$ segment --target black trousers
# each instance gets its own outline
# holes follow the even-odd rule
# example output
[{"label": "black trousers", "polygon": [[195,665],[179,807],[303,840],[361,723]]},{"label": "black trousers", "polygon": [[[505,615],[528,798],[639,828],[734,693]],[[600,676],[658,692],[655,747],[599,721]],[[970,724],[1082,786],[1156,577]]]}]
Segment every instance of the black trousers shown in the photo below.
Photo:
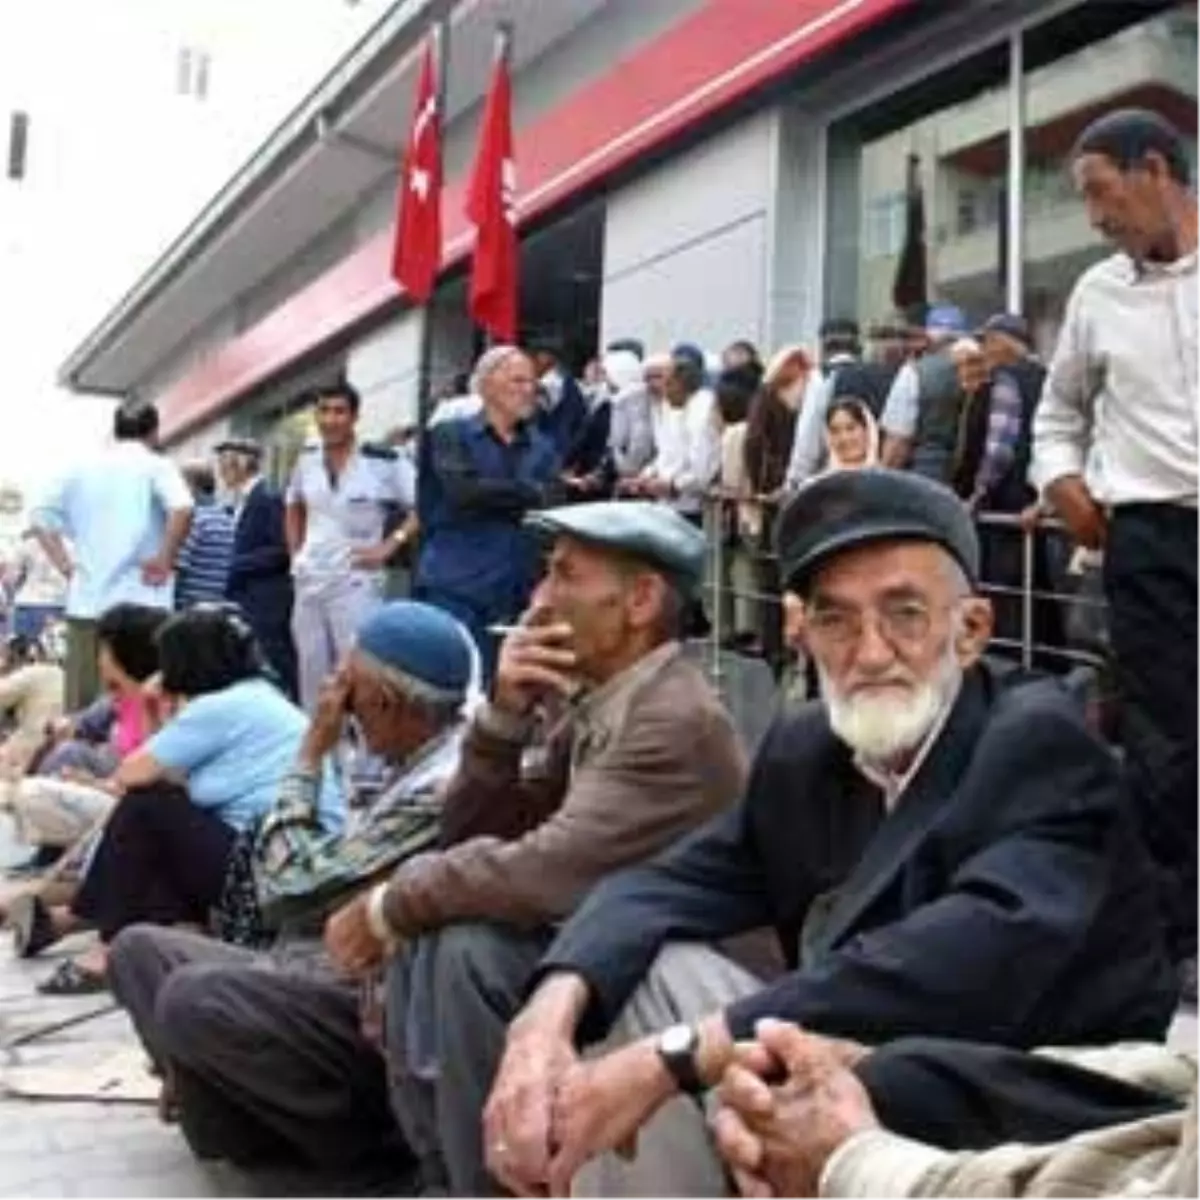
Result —
[{"label": "black trousers", "polygon": [[182,923],[206,924],[210,910],[220,898],[235,837],[234,830],[217,816],[191,803],[185,789],[169,784],[158,784],[129,790],[115,806],[72,907],[74,914],[97,928],[106,943],[125,927],[140,922],[167,925]]},{"label": "black trousers", "polygon": [[1044,1145],[1078,1133],[1179,1110],[1182,1106],[1177,1100],[1141,1086],[1071,1064],[1009,1048],[938,1038],[907,1038],[886,1045],[870,1053],[854,1070],[866,1088],[882,1124],[892,1132],[951,1151],[986,1149],[1013,1141]]},{"label": "black trousers", "polygon": [[1105,556],[1105,586],[1110,612],[1110,633],[1121,700],[1121,740],[1125,750],[1129,786],[1143,835],[1163,878],[1168,944],[1177,959],[1196,954],[1197,813],[1197,511],[1166,504],[1121,506],[1112,516]]}]

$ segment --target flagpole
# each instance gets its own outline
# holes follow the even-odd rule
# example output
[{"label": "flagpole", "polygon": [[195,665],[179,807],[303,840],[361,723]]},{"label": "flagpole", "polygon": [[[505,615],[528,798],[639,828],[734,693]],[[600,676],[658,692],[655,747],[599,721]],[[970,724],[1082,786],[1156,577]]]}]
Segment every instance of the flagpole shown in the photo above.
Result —
[{"label": "flagpole", "polygon": [[[421,372],[418,399],[418,412],[422,426],[432,408],[431,402],[435,381],[433,375],[433,311],[437,284],[423,308],[423,317],[420,355],[423,368]],[[436,111],[442,128],[446,126],[445,103],[447,88],[449,49],[449,23],[445,17],[433,22],[429,35],[432,41],[432,55],[436,79],[435,94]]]},{"label": "flagpole", "polygon": [[448,19],[442,18],[432,23],[431,34],[437,83],[436,90],[437,112],[445,128],[446,122],[445,103],[447,88],[449,49],[449,36]]},{"label": "flagpole", "polygon": [[496,27],[496,45],[495,50],[497,63],[502,63],[511,70],[511,56],[514,33],[514,24],[510,19],[498,20]]},{"label": "flagpole", "polygon": [[[496,22],[494,38],[493,69],[497,66],[502,65],[511,70],[511,51],[514,32],[514,26],[512,20],[502,19]],[[490,349],[498,341],[490,329],[484,328],[484,350]]]}]

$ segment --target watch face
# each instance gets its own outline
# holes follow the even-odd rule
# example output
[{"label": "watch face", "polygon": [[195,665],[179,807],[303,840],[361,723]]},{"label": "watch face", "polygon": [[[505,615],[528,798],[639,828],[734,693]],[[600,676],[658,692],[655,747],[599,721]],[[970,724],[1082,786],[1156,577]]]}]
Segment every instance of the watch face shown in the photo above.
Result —
[{"label": "watch face", "polygon": [[694,1034],[692,1028],[684,1023],[670,1027],[664,1031],[660,1039],[660,1048],[664,1054],[681,1054],[690,1050],[694,1039]]}]

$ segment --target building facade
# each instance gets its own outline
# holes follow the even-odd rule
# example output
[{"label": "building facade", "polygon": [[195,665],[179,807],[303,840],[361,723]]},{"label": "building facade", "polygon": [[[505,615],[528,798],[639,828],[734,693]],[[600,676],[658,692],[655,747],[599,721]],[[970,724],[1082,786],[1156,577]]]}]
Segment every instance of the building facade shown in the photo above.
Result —
[{"label": "building facade", "polygon": [[[1164,113],[1196,144],[1196,3],[1147,0],[651,0],[399,0],[65,362],[61,378],[77,392],[116,392],[158,402],[168,443],[182,458],[204,454],[230,430],[264,437],[281,472],[310,430],[299,400],[311,385],[344,373],[362,393],[368,435],[415,422],[445,379],[468,366],[479,344],[466,312],[465,279],[472,234],[462,209],[497,20],[513,22],[516,157],[524,334],[559,334],[579,361],[612,337],[636,336],[655,349],[685,338],[714,351],[737,337],[770,346],[812,339],[823,316],[852,315],[865,324],[891,317],[892,285],[904,234],[907,166],[914,155],[925,202],[929,300],[953,300],[979,320],[1001,307],[1025,312],[1048,349],[1074,277],[1105,250],[1071,192],[1065,157],[1086,121],[1108,108],[1137,104]],[[408,130],[421,38],[438,18],[448,21],[443,271],[429,305],[411,305],[388,276],[398,159]]]}]

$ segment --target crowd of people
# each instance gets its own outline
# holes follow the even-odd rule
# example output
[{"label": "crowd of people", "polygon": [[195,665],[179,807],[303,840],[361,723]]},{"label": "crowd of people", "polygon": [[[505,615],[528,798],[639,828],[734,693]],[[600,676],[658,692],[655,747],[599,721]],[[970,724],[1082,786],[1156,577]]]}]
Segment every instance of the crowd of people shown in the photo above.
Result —
[{"label": "crowd of people", "polygon": [[[1040,364],[1022,318],[999,312],[972,326],[952,303],[863,332],[849,319],[824,323],[818,351],[734,342],[713,359],[687,342],[659,355],[623,338],[575,380],[555,346],[491,346],[415,436],[376,446],[358,438],[359,395],[342,379],[312,394],[317,430],[282,493],[263,477],[258,443],[228,438],[210,465],[180,468],[158,450],[154,408],[122,407],[112,448],[68,474],[32,515],[37,542],[68,584],[66,670],[19,642],[0,686],[16,726],[4,747],[5,807],[32,853],[29,882],[3,905],[19,953],[30,958],[82,928],[98,937],[39,984],[51,995],[110,990],[128,1013],[161,1081],[160,1111],[200,1157],[421,1187],[423,1194],[769,1195],[1154,1193],[1187,1195],[1196,1185],[1196,1057],[1161,1044],[1181,996],[1194,998],[1196,813],[1196,205],[1179,134],[1152,114],[1122,110],[1082,134],[1072,167],[1091,220],[1118,248],[1077,283],[1052,362]],[[1022,642],[1020,522],[1030,529],[1050,514],[1071,548],[1103,559],[1112,655],[1122,692],[1121,755],[1101,738],[1062,681],[1005,656]],[[813,682],[807,701],[785,704],[753,756],[685,644],[710,634],[781,673],[801,653]],[[1047,604],[1035,638],[1051,667],[1067,638]],[[404,571],[409,595],[387,599],[390,573]],[[1034,566],[1043,586],[1055,570],[1048,552]]]}]

